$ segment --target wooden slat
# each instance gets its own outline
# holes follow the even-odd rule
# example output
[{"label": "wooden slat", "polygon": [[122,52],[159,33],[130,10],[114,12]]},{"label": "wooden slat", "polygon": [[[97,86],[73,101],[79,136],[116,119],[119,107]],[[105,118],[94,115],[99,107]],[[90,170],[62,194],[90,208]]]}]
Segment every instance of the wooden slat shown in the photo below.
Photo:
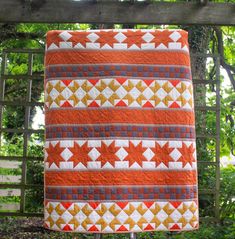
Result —
[{"label": "wooden slat", "polygon": [[198,164],[203,164],[214,165],[215,167],[216,163],[217,162],[209,161],[197,161]]},{"label": "wooden slat", "polygon": [[20,129],[13,129],[3,128],[2,127],[1,132],[14,133],[21,133],[34,134],[32,133],[44,134],[45,132],[45,130],[41,129],[36,129],[38,130],[34,129],[26,129],[20,128],[22,129],[18,128]]},{"label": "wooden slat", "polygon": [[212,84],[213,85],[217,83],[216,80],[203,80],[193,79],[193,84],[195,85],[199,84],[203,84],[207,85],[208,84]]},{"label": "wooden slat", "polygon": [[4,210],[5,211],[18,211],[20,208],[20,204],[15,203],[7,204],[0,203],[0,211]]},{"label": "wooden slat", "polygon": [[16,169],[20,167],[21,163],[22,162],[16,161],[8,161],[4,160],[6,161],[1,160],[0,163],[0,168],[11,169]]},{"label": "wooden slat", "polygon": [[134,3],[129,2],[107,1],[83,1],[61,0],[27,1],[11,0],[0,0],[0,22],[16,22],[71,23],[94,23],[99,24],[103,23],[110,24],[118,23],[131,24],[164,24],[211,25],[235,25],[235,4],[231,3],[218,3],[208,2],[208,4],[204,6],[197,2],[139,2],[135,1]]},{"label": "wooden slat", "polygon": [[29,185],[19,184],[8,184],[0,183],[0,189],[6,189],[10,188],[15,189],[15,188],[20,189],[24,188],[27,189],[31,189],[36,188],[34,189],[43,188],[44,186],[44,185],[28,184]]},{"label": "wooden slat", "polygon": [[15,196],[20,196],[21,194],[21,190],[19,189],[1,189],[0,192],[0,197]]},{"label": "wooden slat", "polygon": [[37,48],[33,49],[32,47],[31,49],[25,48],[27,49],[19,48],[6,48],[8,49],[3,49],[3,53],[33,53],[40,54],[44,54],[45,50],[43,49]]},{"label": "wooden slat", "polygon": [[43,80],[44,78],[45,77],[41,74],[28,75],[22,74],[18,74],[20,75],[2,75],[2,78],[5,79],[21,80],[24,79],[30,79]]},{"label": "wooden slat", "polygon": [[29,217],[42,217],[45,215],[42,213],[31,213],[23,212],[25,213],[17,212],[0,212],[0,216],[14,216]]},{"label": "wooden slat", "polygon": [[211,189],[198,189],[199,194],[215,194],[215,190]]},{"label": "wooden slat", "polygon": [[43,108],[44,104],[43,102],[34,102],[18,101],[0,101],[0,105],[13,106],[42,106]]},{"label": "wooden slat", "polygon": [[202,138],[209,139],[213,138],[211,139],[216,139],[217,136],[215,135],[211,135],[207,134],[203,135],[199,134],[196,134],[196,138]]},{"label": "wooden slat", "polygon": [[195,110],[206,111],[214,111],[221,110],[219,108],[210,106],[197,106],[196,104],[195,109]]},{"label": "wooden slat", "polygon": [[[215,193],[216,191],[215,198],[215,219],[216,217],[218,224],[220,221],[220,138],[221,124],[220,126],[221,114],[220,116],[221,111],[219,109],[216,113],[216,157],[216,178]],[[221,109],[221,105],[220,98],[221,98],[220,93],[220,57],[216,58],[216,82],[217,80],[216,87],[216,104],[217,108]]]},{"label": "wooden slat", "polygon": [[3,183],[17,183],[21,182],[21,176],[19,175],[0,175],[0,182]]},{"label": "wooden slat", "polygon": [[[28,134],[24,132],[23,137],[23,151],[22,170],[22,174],[21,183],[25,185],[27,181],[27,162],[25,158],[26,156],[27,158],[28,146],[29,136]],[[24,125],[24,129],[28,130],[29,129],[30,119],[30,106],[26,106],[25,110]],[[32,83],[32,79],[28,79],[27,84],[27,89],[26,98],[27,102],[31,102],[31,97]],[[20,211],[22,214],[25,210],[25,188],[22,188],[21,191]],[[33,53],[29,53],[28,58],[28,75],[32,75],[33,61]]]},{"label": "wooden slat", "polygon": [[[0,160],[11,161],[22,161],[24,157],[20,156],[0,156]],[[44,157],[31,157],[27,156],[26,158],[25,156],[26,160],[35,161],[43,161]]]}]

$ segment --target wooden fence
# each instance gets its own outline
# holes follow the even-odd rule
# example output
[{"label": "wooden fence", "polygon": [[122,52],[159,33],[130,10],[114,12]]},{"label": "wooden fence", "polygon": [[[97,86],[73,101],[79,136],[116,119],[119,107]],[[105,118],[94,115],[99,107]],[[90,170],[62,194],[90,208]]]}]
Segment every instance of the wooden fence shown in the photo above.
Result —
[{"label": "wooden fence", "polygon": [[[33,60],[36,55],[43,55],[44,51],[40,49],[7,49],[2,52],[2,62],[0,84],[0,144],[3,133],[16,133],[23,135],[22,154],[21,156],[15,155],[0,155],[0,216],[43,216],[43,212],[29,212],[25,209],[26,199],[26,190],[30,189],[35,190],[43,190],[43,185],[27,184],[27,162],[31,161],[34,162],[43,162],[43,157],[39,157],[38,155],[30,156],[28,154],[30,134],[31,135],[35,133],[40,134],[44,134],[44,129],[33,129],[29,127],[30,121],[30,112],[31,108],[39,106],[43,107],[45,103],[41,102],[33,101],[31,96],[32,90],[32,84],[35,79],[45,80],[43,74],[34,74],[33,69]],[[214,79],[193,79],[195,93],[197,86],[213,86],[215,89],[215,106],[199,105],[195,105],[195,111],[201,114],[209,112],[213,112],[215,115],[215,123],[214,127],[216,130],[214,134],[201,133],[197,133],[197,140],[214,140],[215,144],[215,156],[213,160],[207,161],[198,158],[198,166],[203,170],[213,168],[215,183],[212,188],[199,188],[199,199],[204,195],[212,195],[214,202],[214,215],[208,219],[219,219],[219,199],[220,177],[220,59],[218,55],[204,55],[200,54],[193,56],[205,59],[212,58],[216,73]],[[2,121],[3,123],[4,108],[8,106],[24,106],[24,123],[22,127],[16,129],[3,127]],[[24,101],[6,101],[4,96],[5,82],[9,79],[13,79],[17,82],[21,80],[27,81],[27,87]],[[27,67],[28,67],[27,74],[21,75],[11,75],[7,68],[8,60],[8,55],[12,53],[22,54],[27,54],[28,58]],[[20,168],[20,175],[1,175],[1,169],[17,169]],[[11,198],[13,197],[17,198],[19,203],[8,202],[7,198]],[[3,147],[4,143],[3,141],[1,146]]]}]

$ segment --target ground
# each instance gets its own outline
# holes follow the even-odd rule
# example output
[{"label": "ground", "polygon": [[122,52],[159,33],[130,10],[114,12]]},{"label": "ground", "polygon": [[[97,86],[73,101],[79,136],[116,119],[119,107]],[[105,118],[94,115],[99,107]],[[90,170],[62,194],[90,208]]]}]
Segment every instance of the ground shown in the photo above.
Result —
[{"label": "ground", "polygon": [[[14,217],[2,217],[0,220],[0,239],[93,239],[93,235],[74,233],[68,233],[54,232],[43,228],[43,218],[36,218]],[[149,234],[143,233],[138,234],[138,239],[147,239],[151,238],[154,239],[169,238],[168,236],[160,237],[155,234],[150,232]],[[128,234],[107,234],[102,238],[107,239],[121,239],[130,238]]]},{"label": "ground", "polygon": [[87,238],[83,236],[78,236],[74,234],[73,235],[69,235],[65,233],[59,233],[44,229],[42,225],[43,225],[43,219],[41,218],[17,218],[8,217],[4,218],[0,218],[0,239],[42,239],[40,238],[47,239],[52,239],[57,238],[62,239],[67,238],[80,239]]}]

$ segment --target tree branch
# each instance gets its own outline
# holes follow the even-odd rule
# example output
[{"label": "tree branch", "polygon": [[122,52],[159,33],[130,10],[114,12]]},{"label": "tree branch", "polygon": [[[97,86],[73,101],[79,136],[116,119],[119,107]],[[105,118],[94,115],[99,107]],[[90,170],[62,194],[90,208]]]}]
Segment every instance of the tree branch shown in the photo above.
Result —
[{"label": "tree branch", "polygon": [[222,31],[220,27],[215,27],[213,28],[214,30],[217,38],[218,44],[218,52],[220,55],[220,61],[222,66],[226,71],[230,80],[234,90],[235,90],[235,80],[233,75],[235,74],[235,66],[233,66],[227,63],[225,59],[224,53],[223,36]]},{"label": "tree branch", "polygon": [[16,25],[14,24],[0,24],[0,32],[1,30],[0,42],[2,42],[11,39],[18,39],[22,40],[23,39],[27,40],[31,39],[32,40],[42,38],[44,34],[43,33],[39,33],[23,32],[17,32]]}]

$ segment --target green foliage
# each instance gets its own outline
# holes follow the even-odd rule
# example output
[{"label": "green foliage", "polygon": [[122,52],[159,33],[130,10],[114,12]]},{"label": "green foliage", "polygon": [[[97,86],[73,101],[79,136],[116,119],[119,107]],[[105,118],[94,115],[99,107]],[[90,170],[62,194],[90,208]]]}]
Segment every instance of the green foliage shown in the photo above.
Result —
[{"label": "green foliage", "polygon": [[[21,138],[19,135],[15,134],[13,134],[10,139],[4,140],[2,140],[0,150],[0,155],[3,156],[21,156],[23,153],[23,137],[21,134]],[[3,136],[5,135],[4,133]],[[6,135],[5,137],[7,138]]]},{"label": "green foliage", "polygon": [[230,103],[234,101],[235,101],[235,91],[230,88],[222,88],[221,93],[222,96],[225,96],[221,98],[221,115],[222,119],[221,124],[221,130],[220,134],[221,138],[221,156],[228,156],[232,150],[232,154],[235,155],[235,123],[234,125],[235,119],[234,106]]},{"label": "green foliage", "polygon": [[[44,166],[43,161],[28,161],[27,164],[27,184],[30,184],[39,185],[38,187],[26,190],[26,211],[31,212],[41,212],[42,214],[43,206],[43,199],[44,195],[43,188],[43,172]],[[44,155],[44,151],[43,147],[44,145],[43,140],[43,136],[41,135],[33,135],[32,134],[31,139],[29,142],[29,146],[28,155],[34,157],[43,157]]]},{"label": "green foliage", "polygon": [[223,167],[221,171],[220,192],[220,196],[221,204],[220,211],[220,216],[223,223],[229,223],[235,222],[235,167],[231,165],[227,166],[229,167],[224,168]]}]

